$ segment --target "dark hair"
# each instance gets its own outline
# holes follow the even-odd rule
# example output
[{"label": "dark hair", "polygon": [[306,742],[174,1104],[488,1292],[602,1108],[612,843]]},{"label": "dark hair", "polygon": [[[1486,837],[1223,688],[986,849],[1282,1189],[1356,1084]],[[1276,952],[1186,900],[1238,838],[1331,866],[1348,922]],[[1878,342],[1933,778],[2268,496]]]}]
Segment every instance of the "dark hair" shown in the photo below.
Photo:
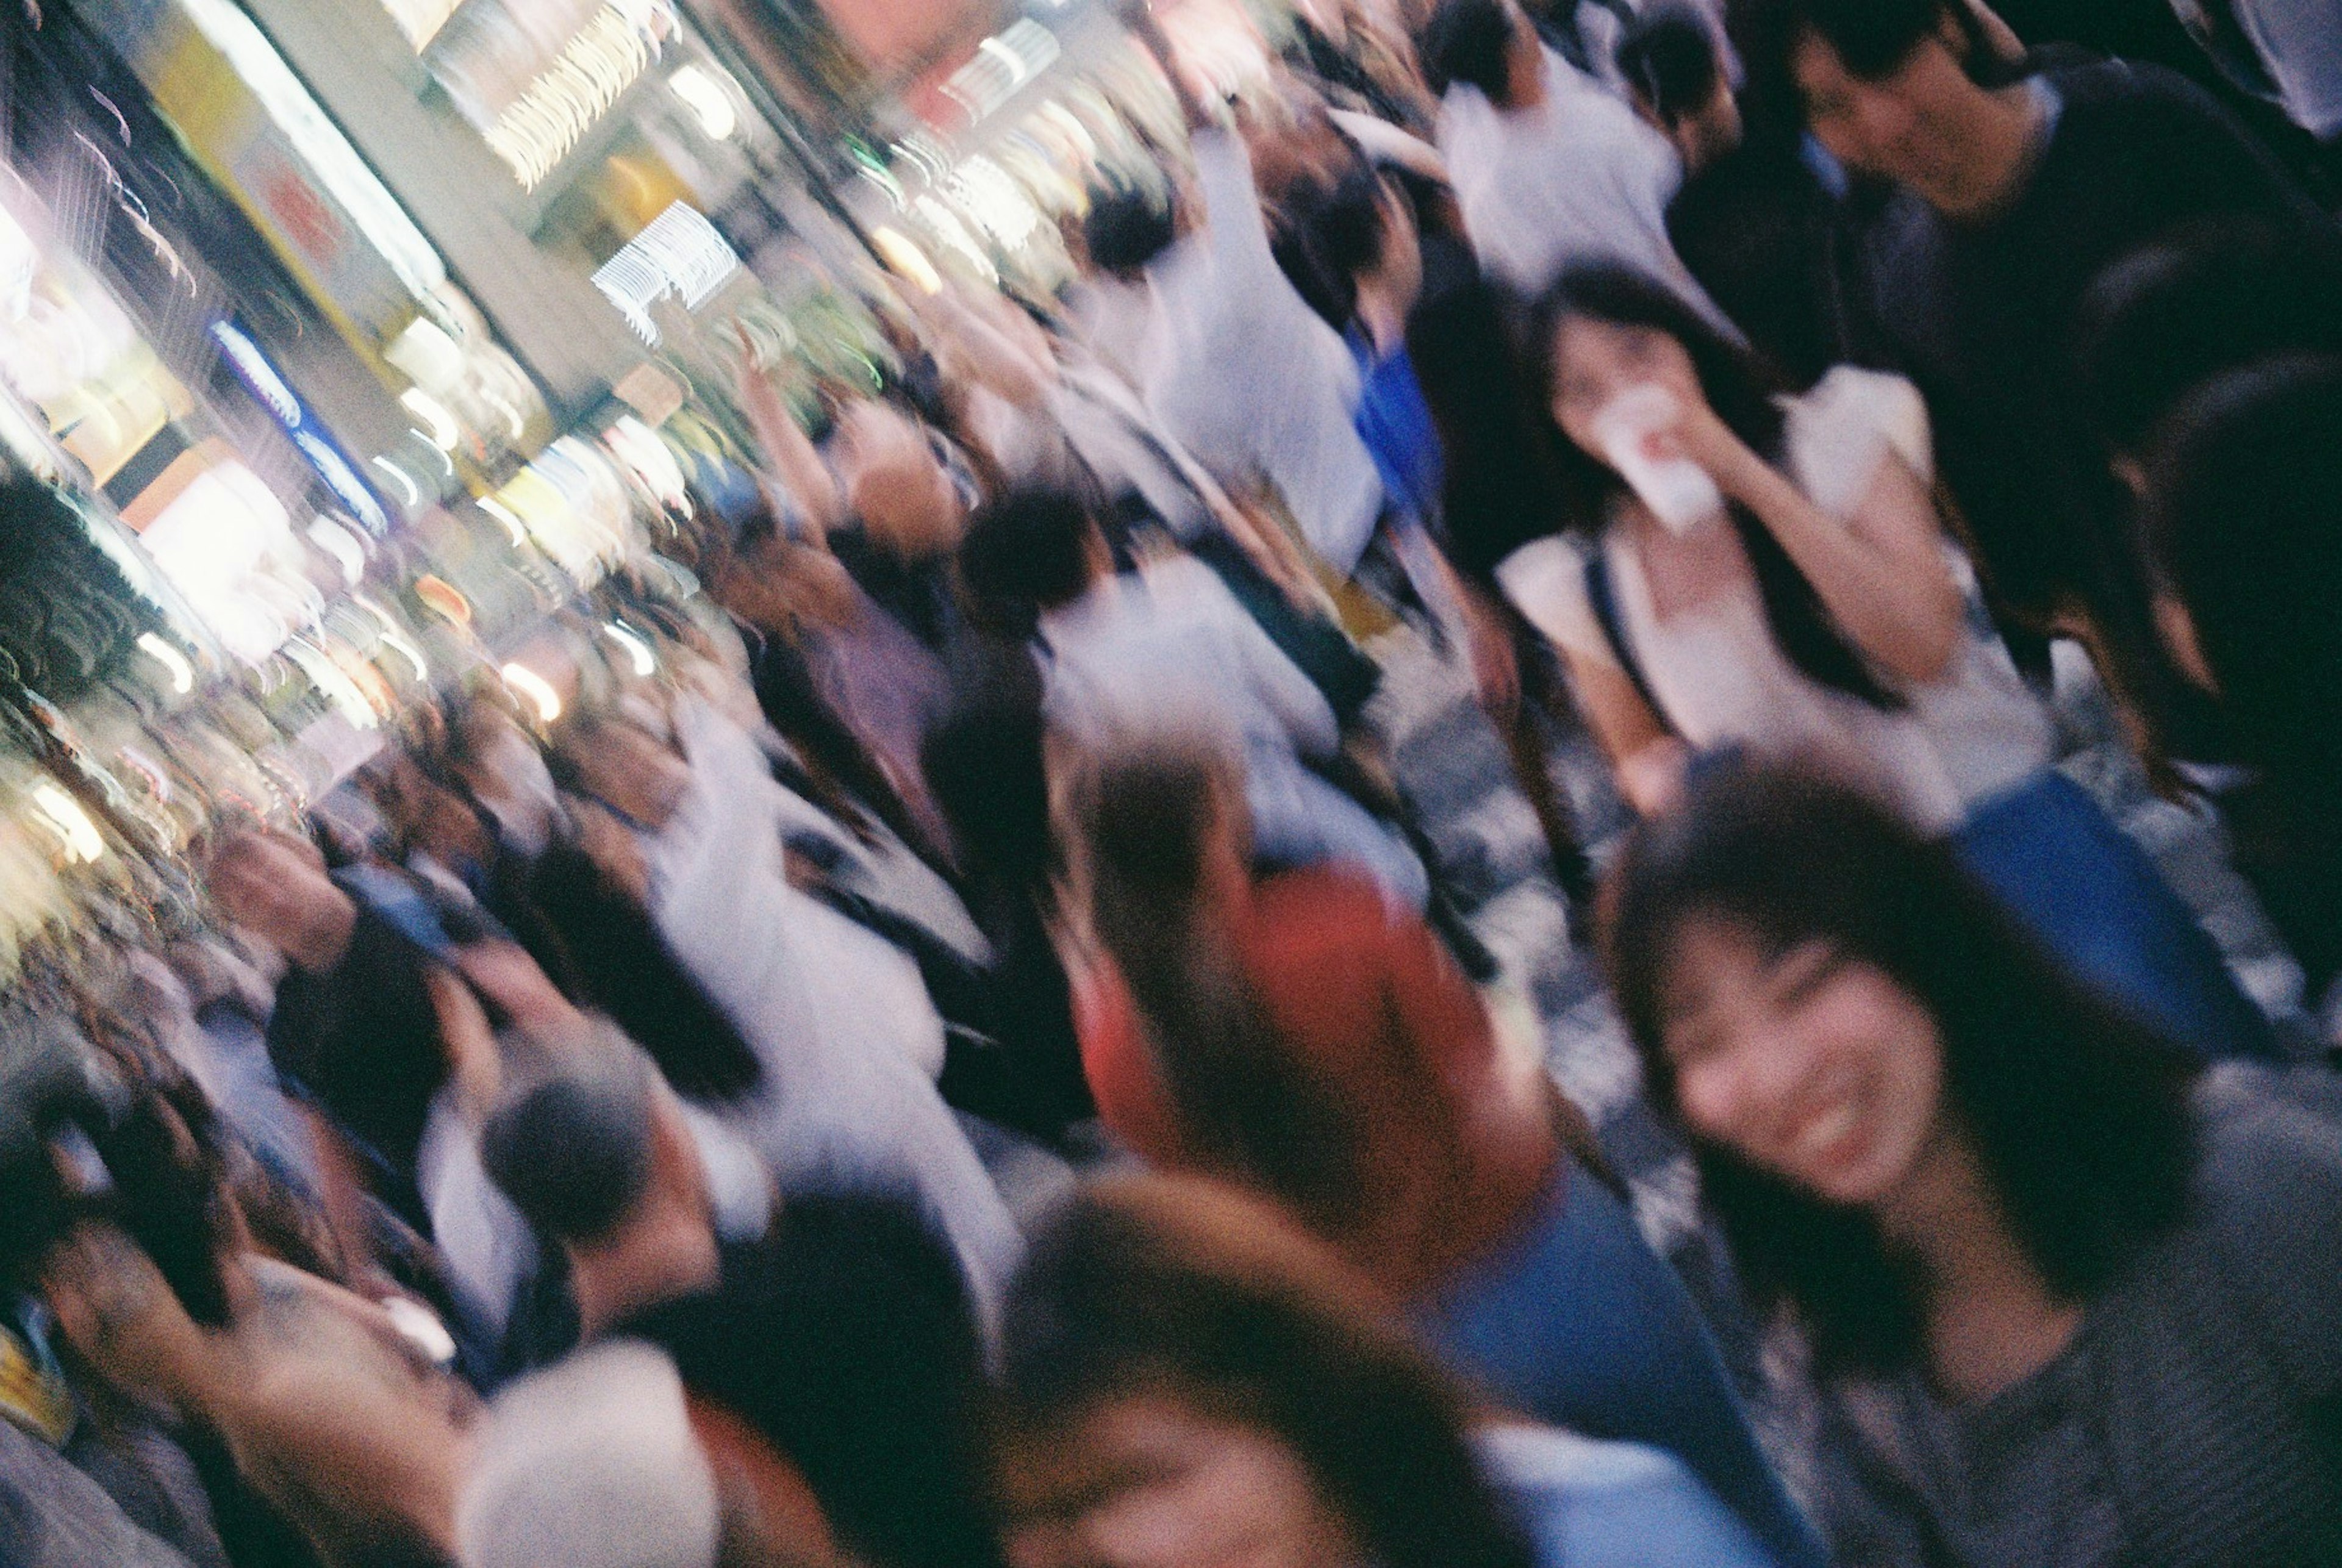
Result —
[{"label": "dark hair", "polygon": [[1452,286],[1429,290],[1408,321],[1407,352],[1446,454],[1441,514],[1457,566],[1485,583],[1511,552],[1563,526],[1566,521],[1556,439],[1506,316],[1507,295],[1476,268]]},{"label": "dark hair", "polygon": [[1093,264],[1109,273],[1128,274],[1144,268],[1174,242],[1176,231],[1174,214],[1168,200],[1159,193],[1136,185],[1116,184],[1093,187],[1083,225],[1084,243]]},{"label": "dark hair", "polygon": [[2282,353],[2342,352],[2342,296],[2327,269],[2266,228],[2225,217],[2150,243],[2111,265],[2094,282],[2079,307],[2076,347],[2085,408],[2104,442],[2117,454],[2139,454],[2156,425],[2190,390],[2222,372]]},{"label": "dark hair", "polygon": [[[1536,309],[1529,343],[1543,407],[1550,408],[1556,341],[1564,324],[1574,317],[1665,333],[1681,345],[1689,356],[1703,394],[1718,417],[1756,454],[1777,465],[1784,452],[1784,414],[1772,397],[1777,384],[1763,366],[1663,285],[1630,266],[1607,261],[1568,265]],[[1906,699],[1879,683],[1836,626],[1817,591],[1765,524],[1736,501],[1727,512],[1754,572],[1771,635],[1786,657],[1809,679],[1884,710],[1901,710]],[[1601,460],[1565,440],[1557,444],[1566,499],[1586,531],[1597,534],[1624,482]]]},{"label": "dark hair", "polygon": [[1091,545],[1100,534],[1094,516],[1080,498],[1063,490],[1027,489],[1010,492],[980,510],[972,520],[957,553],[960,581],[982,621],[1006,634],[1029,634],[1034,615],[1078,599],[1092,582]]},{"label": "dark hair", "polygon": [[1663,123],[1671,125],[1706,108],[1723,75],[1716,43],[1705,15],[1682,0],[1664,0],[1642,13],[1627,28],[1616,46],[1615,58],[1618,70],[1642,104]]},{"label": "dark hair", "polygon": [[1307,245],[1326,268],[1346,281],[1378,266],[1391,237],[1385,204],[1393,195],[1376,166],[1361,159],[1341,173],[1329,186],[1311,191],[1294,215],[1307,237]]},{"label": "dark hair", "polygon": [[[43,1262],[79,1221],[111,1223],[146,1253],[194,1322],[208,1327],[226,1326],[231,1308],[220,1263],[234,1241],[226,1182],[226,1134],[201,1090],[171,1059],[144,1048],[104,1049],[69,1022],[19,1010],[0,1020],[0,1294],[37,1292]],[[101,1190],[91,1191],[79,1170],[69,1177],[57,1152],[74,1144],[105,1168]]]},{"label": "dark hair", "polygon": [[1828,45],[1853,76],[1873,82],[1892,75],[1949,22],[1958,35],[1963,70],[1981,85],[2001,85],[2027,69],[2000,60],[1993,53],[1980,20],[1964,0],[1728,0],[1728,34],[1746,72],[1741,102],[1752,130],[1803,119],[1804,108],[1793,65],[1797,50],[1810,36]]},{"label": "dark hair", "polygon": [[950,1246],[914,1197],[888,1191],[792,1188],[761,1245],[732,1250],[723,1289],[661,1308],[662,1338],[675,1348],[686,1385],[746,1419],[800,1470],[841,1542],[876,1568],[984,1568],[1001,1560],[986,1499],[981,1423],[983,1354],[962,1275]]},{"label": "dark hair", "polygon": [[[1807,943],[1823,942],[1846,960],[1874,966],[1928,1013],[1942,1038],[1947,1108],[1968,1133],[2021,1245],[2057,1297],[2086,1301],[2180,1213],[2195,1154],[2185,1097],[2196,1064],[2151,1031],[2068,975],[1958,865],[1953,854],[1863,794],[1806,770],[1734,764],[1695,779],[1678,809],[1636,830],[1606,892],[1606,954],[1612,984],[1657,1104],[1681,1114],[1664,1034],[1686,927],[1710,919],[1749,937],[1776,957]],[[1919,1345],[1917,1281],[1867,1211],[1828,1203],[1694,1135],[1706,1188],[1754,1292],[1766,1305],[1795,1307],[1826,1369],[1885,1371],[1907,1363]]]},{"label": "dark hair", "polygon": [[594,1056],[568,1059],[546,1077],[510,1094],[490,1114],[481,1133],[481,1160],[488,1176],[538,1233],[560,1242],[591,1243],[608,1236],[646,1193],[652,1175],[655,1106],[651,1070],[628,1046],[606,1052],[596,1041]]},{"label": "dark hair", "polygon": [[2223,706],[2251,761],[2325,798],[2336,794],[2342,761],[2342,355],[2276,359],[2216,378],[2186,398],[2159,430],[2150,467],[2147,530],[2149,555],[2191,615],[2203,656],[2219,684]]},{"label": "dark hair", "polygon": [[1039,1233],[1010,1294],[996,1427],[1006,1442],[1066,1442],[1084,1415],[1130,1393],[1160,1390],[1267,1433],[1288,1447],[1350,1529],[1364,1557],[1387,1568],[1528,1568],[1533,1551],[1476,1463],[1460,1392],[1404,1331],[1368,1307],[1374,1289],[1259,1203],[1204,1181],[1157,1178],[1099,1182],[1083,1192]]},{"label": "dark hair", "polygon": [[1502,106],[1507,101],[1513,25],[1500,0],[1445,0],[1425,25],[1419,44],[1419,55],[1427,84],[1435,95],[1445,95],[1452,85],[1461,82],[1477,87],[1492,103]]},{"label": "dark hair", "polygon": [[921,744],[920,761],[928,788],[967,863],[962,870],[994,877],[1022,894],[1039,894],[1058,868],[1050,810],[1046,751],[1045,685],[1038,666],[1019,648],[1019,657],[992,658],[956,684],[954,703]]},{"label": "dark hair", "polygon": [[1809,36],[1827,45],[1852,75],[1874,81],[1895,73],[1949,18],[1959,22],[1967,7],[1957,0],[1731,0],[1731,31],[1751,73],[1778,71],[1786,79],[1795,50]]},{"label": "dark hair", "polygon": [[1076,832],[1086,854],[1094,929],[1125,981],[1156,1047],[1181,1133],[1206,1169],[1256,1187],[1286,1203],[1323,1234],[1343,1234],[1354,1214],[1356,1193],[1355,1131],[1280,1037],[1217,916],[1203,906],[1200,879],[1212,834],[1227,829],[1221,814],[1243,809],[1236,763],[1205,737],[1176,736],[1126,741],[1093,760],[1076,776],[1071,800]]}]

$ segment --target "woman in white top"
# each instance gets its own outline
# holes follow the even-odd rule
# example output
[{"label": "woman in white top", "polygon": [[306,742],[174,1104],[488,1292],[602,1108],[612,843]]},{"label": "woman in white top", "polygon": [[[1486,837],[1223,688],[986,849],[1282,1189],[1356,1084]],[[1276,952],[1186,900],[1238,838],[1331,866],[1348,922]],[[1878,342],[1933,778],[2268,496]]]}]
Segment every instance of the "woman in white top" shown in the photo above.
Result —
[{"label": "woman in white top", "polygon": [[1666,801],[1695,752],[1732,745],[1771,755],[1826,754],[1865,774],[1926,830],[1954,836],[1967,863],[2051,949],[2174,1035],[2215,1054],[2273,1050],[2266,1022],[2236,988],[2215,948],[2147,860],[2077,789],[2053,770],[2053,726],[1999,644],[1971,613],[1972,581],[1935,507],[1926,410],[1900,378],[1840,366],[1801,397],[1773,397],[1758,367],[1658,282],[1606,263],[1567,269],[1537,311],[1533,336],[1546,407],[1564,438],[1563,467],[1585,535],[1536,540],[1497,568],[1506,594],[1560,650],[1581,704],[1633,804],[1647,813]]}]

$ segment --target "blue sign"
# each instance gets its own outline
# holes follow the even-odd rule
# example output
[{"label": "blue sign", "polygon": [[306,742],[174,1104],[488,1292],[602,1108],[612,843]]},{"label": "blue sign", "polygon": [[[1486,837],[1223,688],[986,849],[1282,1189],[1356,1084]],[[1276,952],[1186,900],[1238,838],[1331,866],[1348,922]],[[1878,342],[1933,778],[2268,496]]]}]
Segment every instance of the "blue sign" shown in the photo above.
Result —
[{"label": "blue sign", "polygon": [[381,503],[361,477],[345,452],[250,337],[232,322],[215,322],[209,330],[232,371],[276,423],[328,488],[372,535],[386,534],[391,522]]}]

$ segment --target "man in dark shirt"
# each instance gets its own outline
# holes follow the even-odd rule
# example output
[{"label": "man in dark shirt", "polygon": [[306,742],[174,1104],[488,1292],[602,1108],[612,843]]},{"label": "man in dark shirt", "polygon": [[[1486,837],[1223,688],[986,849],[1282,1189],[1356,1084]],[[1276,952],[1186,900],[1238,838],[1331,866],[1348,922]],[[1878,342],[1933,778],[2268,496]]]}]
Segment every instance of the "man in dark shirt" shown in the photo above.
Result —
[{"label": "man in dark shirt", "polygon": [[909,1201],[880,1193],[793,1193],[761,1237],[721,1239],[695,1138],[653,1067],[631,1046],[606,1036],[509,1090],[482,1130],[483,1165],[541,1237],[561,1247],[582,1341],[639,1338],[668,1353],[689,1393],[733,1415],[804,1477],[841,1542],[882,1568],[984,1568],[999,1561],[981,1498],[974,1423],[982,1368],[974,1318],[953,1256]]},{"label": "man in dark shirt", "polygon": [[1745,0],[1736,13],[1736,32],[1752,43],[1751,78],[1791,88],[1815,138],[1850,170],[1897,183],[1857,257],[1856,303],[1883,357],[1920,385],[1936,422],[1943,474],[1966,519],[2003,624],[2039,634],[2062,615],[2093,632],[2105,669],[2161,744],[2187,754],[2217,751],[2217,731],[2155,638],[2147,586],[2129,537],[2128,502],[2081,415],[2071,352],[2077,304],[2101,270],[2180,224],[2227,217],[2256,222],[2342,268],[2342,233],[2227,115],[2185,80],[2154,66],[2091,59],[1993,87],[1971,76],[1972,34],[1946,0]]},{"label": "man in dark shirt", "polygon": [[231,919],[276,947],[288,963],[268,1027],[268,1051],[276,1068],[329,1119],[374,1193],[417,1233],[428,1234],[429,1223],[416,1183],[416,1157],[433,1100],[449,1072],[424,972],[426,960],[412,931],[403,930],[377,899],[364,898],[331,875],[308,846],[257,832],[232,834],[215,854],[210,872],[214,892]]}]

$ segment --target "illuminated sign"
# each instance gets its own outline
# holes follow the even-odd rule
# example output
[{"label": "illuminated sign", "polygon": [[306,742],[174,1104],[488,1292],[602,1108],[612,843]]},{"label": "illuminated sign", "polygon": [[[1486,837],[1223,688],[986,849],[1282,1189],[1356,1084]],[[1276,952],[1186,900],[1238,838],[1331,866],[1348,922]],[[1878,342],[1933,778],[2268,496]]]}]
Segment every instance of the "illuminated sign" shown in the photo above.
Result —
[{"label": "illuminated sign", "polygon": [[351,460],[258,347],[242,330],[229,321],[214,322],[209,332],[234,374],[280,427],[326,486],[370,533],[378,536],[387,532],[390,521],[380,502],[362,480]]},{"label": "illuminated sign", "polygon": [[739,259],[712,224],[696,209],[681,202],[671,205],[593,275],[592,282],[622,314],[646,343],[656,345],[660,338],[650,312],[656,302],[671,295],[680,298],[686,311],[698,309],[740,270]]}]

